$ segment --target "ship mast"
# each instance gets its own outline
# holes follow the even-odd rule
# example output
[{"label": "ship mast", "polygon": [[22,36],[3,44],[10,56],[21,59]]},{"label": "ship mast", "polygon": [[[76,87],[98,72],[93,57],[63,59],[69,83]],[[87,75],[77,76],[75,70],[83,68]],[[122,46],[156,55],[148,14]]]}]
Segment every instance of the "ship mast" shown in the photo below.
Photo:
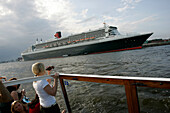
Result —
[{"label": "ship mast", "polygon": [[106,39],[108,36],[109,38],[109,28],[105,22],[102,24],[104,24],[105,34]]},{"label": "ship mast", "polygon": [[36,44],[38,44],[38,37],[36,40]]}]

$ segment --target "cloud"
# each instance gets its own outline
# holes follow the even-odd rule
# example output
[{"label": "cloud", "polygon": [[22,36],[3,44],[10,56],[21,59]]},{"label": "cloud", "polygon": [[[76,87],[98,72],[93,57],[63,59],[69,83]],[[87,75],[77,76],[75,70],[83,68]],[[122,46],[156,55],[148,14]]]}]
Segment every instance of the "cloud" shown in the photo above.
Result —
[{"label": "cloud", "polygon": [[118,12],[122,12],[130,8],[128,5],[123,6],[125,7],[119,8],[117,10]]},{"label": "cloud", "polygon": [[11,14],[13,12],[7,8],[0,5],[0,19],[1,17],[1,16],[5,16]]},{"label": "cloud", "polygon": [[[24,50],[29,46],[34,43],[34,40],[38,37],[42,36],[41,34],[47,33],[47,32],[51,31],[51,28],[49,26],[48,20],[42,19],[37,16],[38,12],[37,13],[34,7],[34,1],[16,0],[0,0],[0,22],[0,39],[1,45],[0,43],[0,48],[4,48],[2,49],[0,49],[0,53],[5,53],[6,53],[6,55],[7,56],[13,57],[20,56],[20,53]],[[0,57],[1,57],[6,56],[1,54]],[[9,58],[8,57],[4,57],[7,58]]]},{"label": "cloud", "polygon": [[[152,16],[145,17],[134,21],[130,21],[118,22],[117,25],[119,26],[120,30],[122,30],[124,32],[135,32],[133,31],[138,32],[141,31],[139,32],[144,32],[146,31],[143,31],[143,28],[142,31],[139,30],[141,27],[142,26],[143,27],[144,26],[148,26],[148,23],[150,23],[158,18],[157,17],[156,15],[150,15]],[[139,31],[137,31],[138,29]]]},{"label": "cloud", "polygon": [[[68,34],[81,32],[90,28],[96,26],[96,20],[95,16],[87,17],[87,15],[88,9],[81,10],[83,11],[79,13],[73,10],[75,6],[69,1],[67,0],[32,0],[28,1],[20,0],[7,0],[0,3],[0,11],[3,12],[0,16],[0,30],[3,31],[1,35],[2,38],[3,36],[3,41],[5,41],[4,45],[0,45],[3,46],[9,43],[8,40],[13,40],[17,43],[16,39],[23,42],[27,43],[27,45],[31,44],[36,38],[44,38],[46,39],[50,37],[52,38],[54,33],[58,30],[61,30],[65,32],[65,35],[69,35]],[[88,26],[84,26],[86,22],[90,22]]]},{"label": "cloud", "polygon": [[[53,0],[36,0],[35,3],[36,9],[39,14],[37,15],[41,18],[46,19],[53,23],[52,27],[56,29],[59,29],[65,32],[65,35],[73,34],[83,32],[89,29],[90,28],[94,28],[95,25],[95,28],[97,23],[98,25],[98,23],[97,19],[95,15],[90,16],[92,17],[87,17],[88,8],[83,10],[79,13],[76,11],[74,9],[75,6],[69,1],[67,0],[57,0],[59,1]],[[87,24],[89,25],[84,25]]]},{"label": "cloud", "polygon": [[[69,16],[75,15],[76,14],[72,13],[72,6],[71,8],[72,4],[67,0],[56,0],[58,1],[54,0],[36,0],[35,2],[35,6],[38,13],[39,11],[39,16],[46,19],[50,20],[54,20],[54,19],[56,20],[57,18],[66,17],[67,15]],[[66,15],[64,14],[68,14]]]},{"label": "cloud", "polygon": [[84,19],[82,19],[77,23],[79,24],[80,23],[81,24],[93,21],[97,19],[97,16],[92,16]]},{"label": "cloud", "polygon": [[103,19],[106,20],[112,20],[114,18],[110,16],[103,15]]},{"label": "cloud", "polygon": [[143,0],[121,0],[121,2],[125,5],[130,4],[135,5],[133,4],[138,3],[142,1]]},{"label": "cloud", "polygon": [[121,2],[123,6],[124,7],[122,7],[115,9],[119,12],[123,12],[129,9],[134,9],[136,4],[142,1],[143,0],[122,0]]},{"label": "cloud", "polygon": [[[59,30],[64,31],[62,34],[64,36],[81,32],[86,31],[90,28],[95,28],[98,24],[99,26],[98,21],[97,22],[95,16],[89,17],[86,15],[88,11],[88,9],[81,10],[83,11],[79,13],[73,10],[75,6],[69,1],[67,0],[31,0],[27,1],[23,0],[0,0],[0,32],[0,43],[1,41],[0,48],[8,47],[8,49],[0,49],[0,53],[9,52],[9,50],[13,51],[17,51],[15,52],[19,57],[21,55],[19,54],[31,45],[34,44],[37,38],[41,39],[42,37],[43,41],[53,37],[54,33]],[[85,22],[90,22],[86,25],[87,23]],[[11,56],[13,56],[11,51]]]},{"label": "cloud", "polygon": [[155,20],[156,18],[155,19],[156,16],[155,15],[151,15],[151,16],[146,17],[142,19],[132,22],[130,23],[134,25],[136,24],[137,25],[143,23],[149,22]]},{"label": "cloud", "polygon": [[80,26],[75,23],[77,23],[81,20],[77,19],[76,18],[78,14],[79,13],[74,12],[73,6],[74,8],[73,4],[72,4],[67,0],[36,0],[35,2],[35,6],[36,10],[38,13],[39,18],[46,19],[49,21],[50,21],[50,26],[54,28],[55,29],[63,30],[69,32],[67,33],[72,32],[73,32],[73,33],[77,31],[76,27]]},{"label": "cloud", "polygon": [[86,15],[88,11],[88,9],[83,9],[85,10],[82,10],[81,14],[84,18],[88,16]]}]

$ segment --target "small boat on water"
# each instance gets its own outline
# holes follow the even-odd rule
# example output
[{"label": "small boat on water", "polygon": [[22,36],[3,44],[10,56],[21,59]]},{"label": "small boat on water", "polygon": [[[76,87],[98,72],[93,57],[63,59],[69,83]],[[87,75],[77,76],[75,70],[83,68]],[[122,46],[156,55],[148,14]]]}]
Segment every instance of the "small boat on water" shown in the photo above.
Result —
[{"label": "small boat on water", "polygon": [[20,54],[23,57],[24,61],[42,59],[52,58],[63,57],[81,55],[102,53],[120,51],[127,50],[138,49],[142,48],[142,44],[154,33],[137,34],[131,35],[122,35],[118,32],[117,27],[110,26],[106,26],[106,24],[103,25],[105,26],[96,30],[90,30],[90,31],[77,34],[66,37],[61,38],[61,32],[56,32],[55,37],[55,39],[49,40],[48,41],[34,44],[26,50]]}]

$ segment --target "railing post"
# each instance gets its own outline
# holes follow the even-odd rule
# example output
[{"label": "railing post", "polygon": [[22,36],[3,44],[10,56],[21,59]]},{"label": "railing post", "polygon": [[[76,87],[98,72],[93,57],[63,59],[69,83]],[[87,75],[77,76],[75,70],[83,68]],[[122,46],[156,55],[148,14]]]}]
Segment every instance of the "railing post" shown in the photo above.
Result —
[{"label": "railing post", "polygon": [[126,95],[128,107],[128,112],[131,113],[140,113],[139,105],[138,98],[137,89],[136,85],[132,85],[135,83],[131,83],[129,80],[125,80],[124,82],[125,86]]},{"label": "railing post", "polygon": [[67,110],[68,113],[72,113],[71,110],[68,98],[67,94],[63,80],[64,79],[59,78],[61,90],[63,95],[64,100]]}]

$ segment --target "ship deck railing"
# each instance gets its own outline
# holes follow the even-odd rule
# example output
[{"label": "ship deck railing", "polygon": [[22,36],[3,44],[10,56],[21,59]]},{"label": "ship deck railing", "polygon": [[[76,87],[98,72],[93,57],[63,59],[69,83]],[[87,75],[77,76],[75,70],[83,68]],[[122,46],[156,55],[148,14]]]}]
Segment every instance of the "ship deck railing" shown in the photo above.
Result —
[{"label": "ship deck railing", "polygon": [[[88,82],[103,83],[108,84],[123,85],[125,88],[126,97],[127,101],[128,109],[128,113],[140,113],[139,101],[138,96],[137,87],[146,87],[157,88],[170,89],[170,78],[163,78],[145,77],[136,77],[118,76],[114,76],[96,75],[91,75],[73,74],[68,74],[60,73],[59,79],[60,83],[61,89],[65,103],[67,110],[68,113],[72,113],[71,106],[70,108],[69,100],[65,86],[64,81],[65,80],[83,81]],[[5,86],[8,86],[18,84],[26,83],[35,81],[43,79],[47,79],[52,78],[48,75],[44,75],[46,76],[36,77],[31,77],[27,78],[19,79],[15,81],[10,81],[4,82]]]}]

